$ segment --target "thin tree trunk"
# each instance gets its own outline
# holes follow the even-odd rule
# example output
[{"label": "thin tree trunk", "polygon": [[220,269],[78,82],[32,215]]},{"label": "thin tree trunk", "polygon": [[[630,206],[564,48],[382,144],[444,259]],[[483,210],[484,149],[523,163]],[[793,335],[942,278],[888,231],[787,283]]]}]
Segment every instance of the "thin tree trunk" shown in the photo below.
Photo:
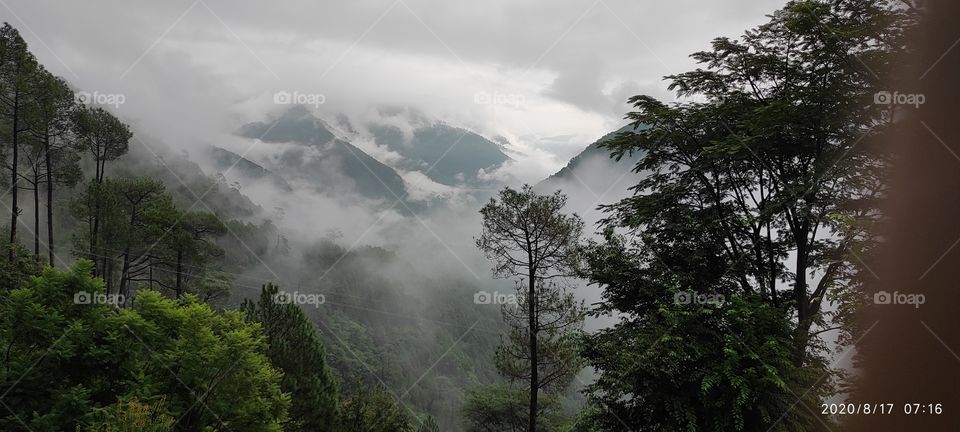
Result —
[{"label": "thin tree trunk", "polygon": [[53,204],[53,185],[54,179],[52,169],[50,142],[50,138],[48,134],[44,139],[45,153],[45,162],[47,177],[46,189],[47,213],[47,236],[48,240],[47,244],[49,264],[52,268],[54,265],[54,259],[55,255],[54,248]]},{"label": "thin tree trunk", "polygon": [[127,295],[129,280],[129,274],[130,263],[129,259],[130,253],[130,249],[131,248],[127,247],[124,252],[123,257],[123,262],[121,272],[120,287],[119,285],[118,293],[125,296]]},{"label": "thin tree trunk", "polygon": [[109,294],[111,293],[111,289],[113,285],[112,282],[112,260],[108,260],[105,256],[104,258],[104,263],[103,278],[105,281],[105,285],[106,293]]},{"label": "thin tree trunk", "polygon": [[798,316],[797,326],[795,338],[796,349],[794,361],[795,366],[802,367],[805,361],[806,347],[809,336],[809,330],[811,323],[811,318],[809,314],[807,295],[807,251],[805,237],[798,239],[794,293]]},{"label": "thin tree trunk", "polygon": [[[97,260],[96,249],[99,231],[100,215],[100,203],[103,192],[102,188],[103,178],[103,171],[98,149],[94,154],[96,168],[95,172],[94,199],[92,210],[92,221],[90,231],[90,252],[91,258],[96,264]],[[106,259],[104,256],[104,265],[101,274],[106,273]],[[97,274],[97,266],[94,266],[95,277]]]},{"label": "thin tree trunk", "polygon": [[33,189],[34,207],[34,249],[35,257],[39,262],[40,254],[40,233],[41,229],[40,224],[40,198],[39,194],[40,182],[40,177],[38,173],[34,175],[34,185]]},{"label": "thin tree trunk", "polygon": [[14,96],[13,108],[12,141],[11,182],[11,192],[12,202],[11,211],[10,234],[9,238],[10,248],[8,252],[8,258],[11,263],[14,259],[14,246],[16,242],[17,227],[19,210],[18,205],[18,171],[19,147],[18,143],[19,125],[19,111],[18,107],[19,103],[19,91]]},{"label": "thin tree trunk", "polygon": [[97,248],[97,239],[99,228],[99,205],[101,190],[100,184],[94,186],[94,200],[92,212],[92,220],[90,238],[90,254],[95,263],[97,260]]},{"label": "thin tree trunk", "polygon": [[538,326],[536,310],[535,271],[532,267],[529,272],[528,311],[529,339],[529,346],[531,363],[530,372],[529,419],[528,432],[536,432],[539,381],[538,372],[538,339],[537,341]]},{"label": "thin tree trunk", "polygon": [[182,249],[178,249],[177,254],[176,280],[176,297],[179,298],[181,297],[182,289],[182,262],[183,254]]}]

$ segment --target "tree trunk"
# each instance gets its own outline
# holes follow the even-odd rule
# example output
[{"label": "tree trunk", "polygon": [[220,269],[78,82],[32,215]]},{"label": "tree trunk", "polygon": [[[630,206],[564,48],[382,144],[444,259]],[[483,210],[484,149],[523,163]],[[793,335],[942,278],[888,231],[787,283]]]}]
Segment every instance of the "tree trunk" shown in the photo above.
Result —
[{"label": "tree trunk", "polygon": [[812,321],[809,315],[809,310],[807,296],[807,262],[808,254],[805,237],[798,239],[794,293],[798,317],[797,327],[795,337],[795,353],[794,364],[799,367],[802,367],[805,361],[806,347],[809,336],[809,330]]},{"label": "tree trunk", "polygon": [[[90,231],[90,254],[91,258],[94,262],[98,262],[97,255],[97,238],[99,230],[99,212],[101,195],[102,191],[99,182],[94,186],[93,207],[91,212],[92,220]],[[106,272],[105,264],[102,269],[101,274]],[[96,265],[95,267],[95,277],[97,274]],[[104,256],[104,265],[106,259]]]},{"label": "tree trunk", "polygon": [[126,296],[128,289],[129,277],[130,259],[129,261],[130,254],[130,250],[129,245],[125,250],[123,256],[123,262],[121,272],[120,287],[119,285],[118,293]]},{"label": "tree trunk", "polygon": [[54,239],[53,212],[53,185],[54,179],[52,169],[50,142],[50,137],[47,135],[44,142],[45,148],[45,162],[47,177],[46,199],[47,203],[47,236],[48,240],[47,244],[49,264],[52,268],[55,264]]},{"label": "tree trunk", "polygon": [[537,338],[538,328],[536,309],[535,272],[532,268],[529,273],[528,310],[529,340],[529,345],[531,364],[529,405],[529,421],[528,432],[536,432],[539,381],[538,372],[538,343]]},{"label": "tree trunk", "polygon": [[103,278],[105,281],[105,289],[107,294],[111,294],[111,289],[113,285],[112,282],[112,266],[113,268],[112,260],[108,260],[105,256],[104,258]]},{"label": "tree trunk", "polygon": [[11,211],[10,234],[9,238],[10,248],[8,252],[8,258],[11,263],[14,259],[14,247],[16,240],[17,227],[19,210],[18,205],[18,169],[19,147],[18,143],[19,125],[19,111],[18,107],[19,101],[19,92],[14,95],[12,127],[12,131],[11,180],[11,192],[12,202]]},{"label": "tree trunk", "polygon": [[176,298],[180,298],[182,291],[182,266],[183,254],[182,249],[178,249],[177,254],[176,279],[175,291]]},{"label": "tree trunk", "polygon": [[[97,237],[99,233],[100,217],[100,203],[102,199],[103,189],[104,166],[99,155],[99,149],[95,154],[95,162],[96,166],[94,192],[94,201],[92,211],[92,219],[90,241],[90,251],[91,259],[96,262],[97,252],[96,248],[97,244]],[[106,274],[106,264],[102,270]],[[95,267],[95,277],[96,275],[96,265]]]},{"label": "tree trunk", "polygon": [[40,233],[41,229],[40,224],[40,198],[39,194],[40,182],[40,178],[39,174],[34,174],[34,181],[33,193],[34,203],[34,249],[35,257],[39,262],[40,256]]}]

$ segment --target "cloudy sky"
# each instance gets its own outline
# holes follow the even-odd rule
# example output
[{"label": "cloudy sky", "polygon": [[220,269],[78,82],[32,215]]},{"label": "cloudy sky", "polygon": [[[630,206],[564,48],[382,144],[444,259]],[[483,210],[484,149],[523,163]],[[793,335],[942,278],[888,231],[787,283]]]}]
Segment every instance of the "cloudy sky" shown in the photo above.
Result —
[{"label": "cloudy sky", "polygon": [[115,110],[140,131],[186,149],[197,143],[222,140],[241,123],[259,119],[279,109],[273,100],[276,92],[287,92],[315,102],[320,112],[361,116],[384,104],[417,107],[427,115],[492,136],[503,135],[538,161],[532,176],[552,172],[588,143],[622,124],[626,97],[641,92],[672,100],[661,77],[693,68],[688,53],[707,48],[711,38],[721,35],[735,36],[765,20],[764,16],[782,5],[783,0],[623,0],[453,1],[393,0],[307,1],[167,0],[163,1],[99,0],[65,2],[56,0],[0,0],[0,16],[19,29],[43,64],[81,90],[103,95],[122,94],[124,103]]}]

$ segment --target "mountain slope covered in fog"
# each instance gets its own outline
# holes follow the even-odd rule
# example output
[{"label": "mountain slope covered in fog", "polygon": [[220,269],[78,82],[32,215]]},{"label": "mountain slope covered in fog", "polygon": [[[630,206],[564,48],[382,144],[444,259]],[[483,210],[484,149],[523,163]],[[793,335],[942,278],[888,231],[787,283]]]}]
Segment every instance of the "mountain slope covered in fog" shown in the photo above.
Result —
[{"label": "mountain slope covered in fog", "polygon": [[642,175],[634,172],[633,168],[643,155],[637,153],[624,155],[619,161],[611,157],[610,151],[601,145],[622,133],[631,133],[635,130],[631,125],[627,125],[602,137],[589,145],[557,172],[535,185],[535,189],[543,193],[547,193],[559,190],[568,196],[571,207],[589,222],[596,222],[601,216],[597,209],[598,204],[609,204],[630,194],[629,186],[635,185]]},{"label": "mountain slope covered in fog", "polygon": [[625,155],[619,162],[612,158],[609,150],[600,146],[609,141],[619,134],[631,132],[635,130],[632,125],[627,125],[617,130],[609,133],[589,145],[581,152],[571,159],[568,164],[552,175],[537,185],[548,186],[557,181],[566,180],[575,180],[578,175],[587,170],[592,162],[600,160],[605,161],[614,166],[632,168],[635,163],[640,160],[640,154]]},{"label": "mountain slope covered in fog", "polygon": [[404,181],[394,169],[382,163],[351,143],[336,136],[329,125],[309,112],[305,107],[297,105],[290,108],[275,120],[250,123],[241,127],[236,133],[243,137],[260,141],[274,146],[267,164],[271,170],[291,182],[301,182],[323,191],[355,192],[367,198],[391,201],[404,198],[407,194]]},{"label": "mountain slope covered in fog", "polygon": [[372,124],[368,126],[377,144],[384,146],[404,157],[398,164],[402,169],[424,171],[429,178],[441,184],[452,186],[460,184],[476,185],[481,182],[478,174],[482,171],[487,173],[498,168],[510,158],[501,151],[501,146],[474,132],[442,123],[434,123],[417,127],[407,137],[399,127],[385,124]]},{"label": "mountain slope covered in fog", "polygon": [[280,176],[258,164],[222,147],[212,146],[207,147],[207,153],[215,167],[219,172],[228,171],[239,174],[240,176],[253,181],[267,181],[282,190],[288,192],[292,190],[291,186]]}]

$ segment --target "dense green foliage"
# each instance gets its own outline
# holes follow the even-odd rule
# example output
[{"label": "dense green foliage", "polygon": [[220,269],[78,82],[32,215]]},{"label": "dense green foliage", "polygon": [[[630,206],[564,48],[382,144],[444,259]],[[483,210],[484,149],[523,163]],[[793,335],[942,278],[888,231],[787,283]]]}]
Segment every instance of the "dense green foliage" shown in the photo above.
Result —
[{"label": "dense green foliage", "polygon": [[[631,196],[609,207],[605,240],[591,246],[583,276],[606,290],[597,313],[617,314],[622,321],[589,337],[585,354],[601,377],[590,387],[594,424],[603,430],[640,429],[669,430],[817,430],[830,427],[816,408],[835,388],[840,372],[827,367],[827,353],[819,334],[845,324],[852,309],[846,303],[858,301],[856,251],[869,249],[873,238],[868,226],[878,217],[875,199],[883,196],[884,155],[862,142],[891,123],[887,105],[871,103],[891,70],[890,57],[903,49],[901,10],[888,2],[853,0],[793,1],[739,40],[716,38],[711,50],[692,55],[704,68],[668,77],[672,88],[682,96],[700,96],[702,101],[668,104],[641,94],[630,99],[636,110],[627,115],[638,130],[604,144],[617,156],[642,154],[635,171],[645,174]],[[855,329],[843,327],[846,342]]]},{"label": "dense green foliage", "polygon": [[136,398],[125,401],[120,401],[99,411],[93,426],[88,428],[86,432],[160,432],[169,431],[175,422],[173,418],[163,412],[162,405],[163,399],[161,399],[157,406],[153,406],[139,402]]},{"label": "dense green foliage", "polygon": [[[734,295],[735,288],[726,277],[726,268],[715,251],[705,247],[706,232],[696,247],[674,247],[655,250],[628,246],[612,235],[605,244],[598,244],[587,259],[590,279],[607,287],[605,307],[625,314],[632,318],[588,336],[584,354],[590,365],[603,372],[590,389],[592,402],[600,407],[591,418],[601,430],[621,430],[625,424],[632,428],[664,428],[668,430],[764,430],[779,419],[785,430],[804,429],[814,423],[804,409],[791,410],[802,390],[792,390],[804,372],[792,364],[791,329],[783,311],[764,303],[757,297]],[[705,301],[676,302],[691,288]],[[813,392],[805,403],[810,404],[820,395]]]},{"label": "dense green foliage", "polygon": [[282,389],[293,397],[288,423],[284,426],[286,431],[307,431],[326,432],[335,430],[338,405],[338,382],[327,365],[325,352],[311,324],[298,305],[278,302],[279,287],[267,285],[263,290],[258,302],[246,301],[241,308],[248,318],[261,324],[267,337],[268,355],[274,365],[284,374],[281,383]]},{"label": "dense green foliage", "polygon": [[[527,431],[529,426],[529,393],[527,389],[507,384],[494,384],[470,389],[462,410],[463,422],[469,432],[501,432],[505,431],[516,432]],[[569,431],[570,423],[561,405],[564,394],[555,393],[544,393],[538,400],[537,429],[543,431]]]},{"label": "dense green foliage", "polygon": [[[98,410],[133,397],[146,402],[166,399],[159,406],[165,415],[177,419],[174,431],[197,431],[223,424],[250,431],[279,431],[290,400],[280,389],[281,374],[268,361],[265,342],[258,325],[247,323],[240,312],[217,313],[190,295],[176,302],[151,291],[140,291],[129,310],[95,300],[106,295],[102,281],[91,277],[92,262],[81,260],[68,272],[47,269],[20,288],[5,287],[0,296],[0,341],[5,350],[1,380],[4,405],[10,410],[0,418],[2,430],[62,431],[95,424]],[[115,407],[107,411],[126,409]]]}]

